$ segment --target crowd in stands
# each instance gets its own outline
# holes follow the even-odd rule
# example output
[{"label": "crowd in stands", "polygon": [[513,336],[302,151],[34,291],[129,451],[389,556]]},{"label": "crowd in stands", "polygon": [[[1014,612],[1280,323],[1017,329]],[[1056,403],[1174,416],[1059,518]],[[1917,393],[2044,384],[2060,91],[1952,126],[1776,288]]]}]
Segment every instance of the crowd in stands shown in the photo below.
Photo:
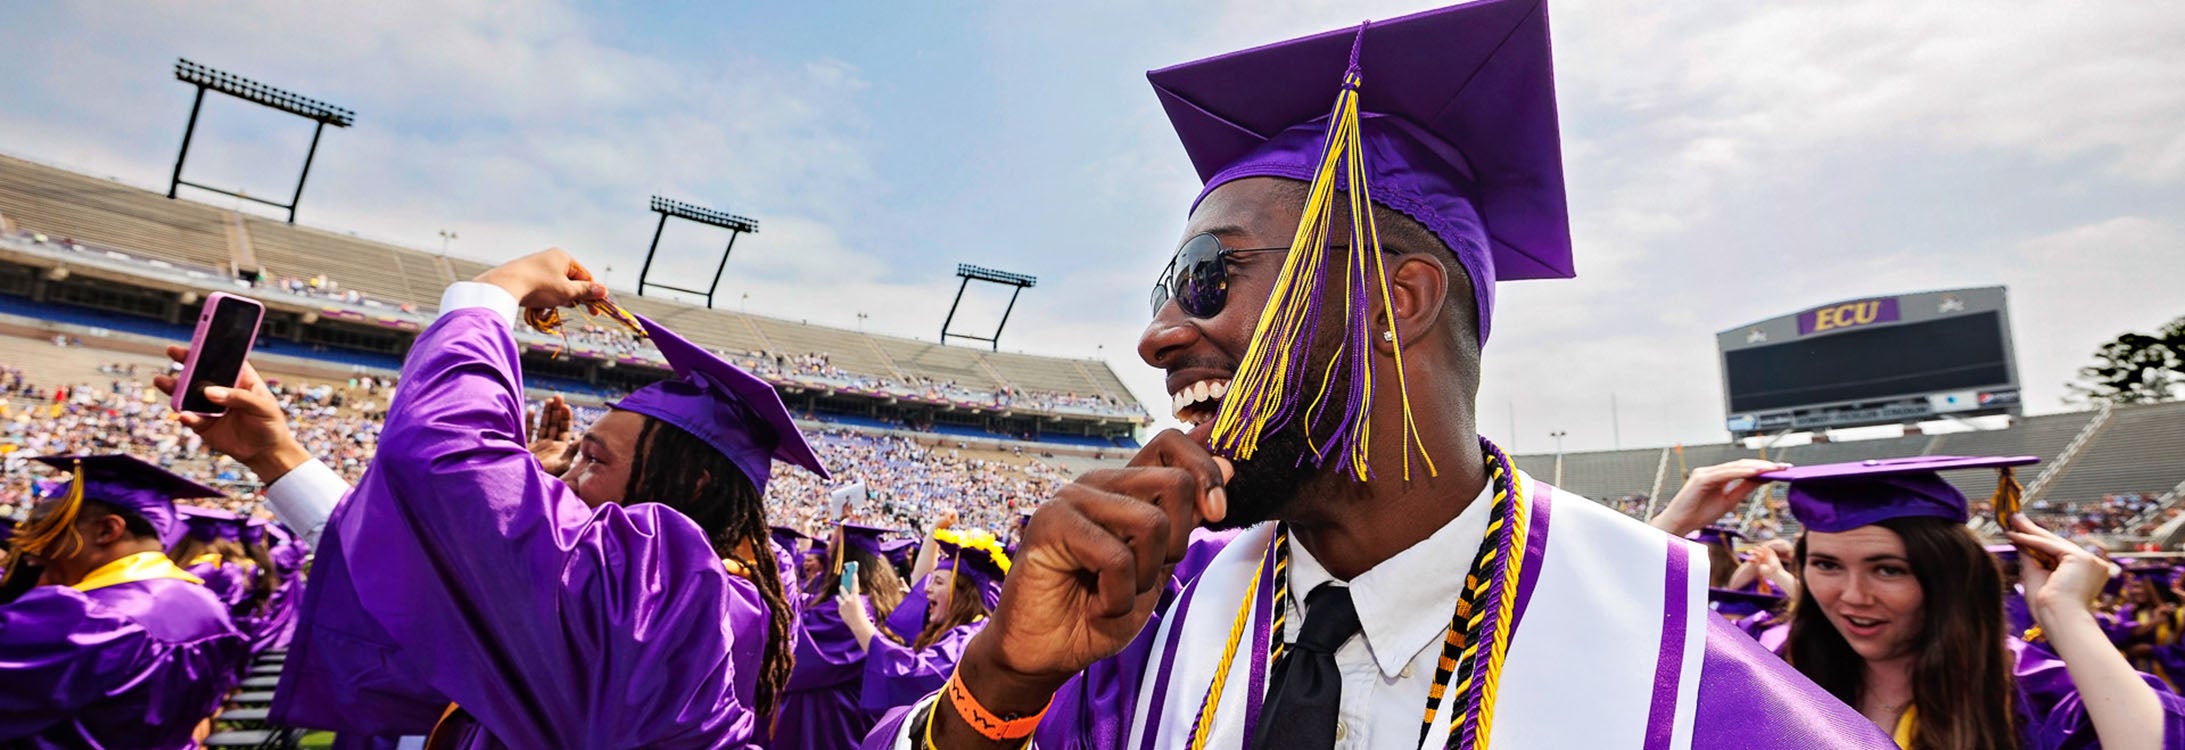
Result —
[{"label": "crowd in stands", "polygon": [[[197,436],[172,419],[166,397],[151,386],[151,368],[113,363],[99,367],[99,380],[50,385],[34,383],[18,368],[0,365],[0,452],[5,452],[7,472],[0,482],[0,516],[20,516],[33,504],[33,476],[26,459],[40,455],[127,453],[152,461],[171,471],[230,491],[229,499],[207,504],[244,512],[261,501],[252,475],[234,460],[208,455]],[[808,473],[784,469],[768,487],[769,506],[781,514],[776,523],[814,531],[825,527],[828,491],[861,481],[870,497],[850,512],[863,522],[924,530],[940,512],[955,510],[966,524],[1011,532],[1014,509],[1047,496],[1069,479],[1064,470],[1034,461],[1018,463],[965,457],[956,449],[921,446],[904,437],[873,435],[837,428],[820,431],[813,441],[827,465],[836,469],[836,481],[824,484]],[[366,376],[339,383],[271,384],[298,435],[310,451],[352,483],[360,477],[374,452],[381,423],[396,384],[391,380]],[[579,407],[573,420],[579,431],[605,413],[604,409]]]}]

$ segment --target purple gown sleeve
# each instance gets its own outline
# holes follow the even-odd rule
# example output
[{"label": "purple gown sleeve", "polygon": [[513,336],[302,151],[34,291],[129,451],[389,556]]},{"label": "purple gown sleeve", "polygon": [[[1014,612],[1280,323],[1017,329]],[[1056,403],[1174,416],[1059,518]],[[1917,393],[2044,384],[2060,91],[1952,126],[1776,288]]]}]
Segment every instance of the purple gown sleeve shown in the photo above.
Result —
[{"label": "purple gown sleeve", "polygon": [[878,717],[896,707],[910,705],[943,687],[961,657],[964,648],[975,634],[984,627],[986,621],[982,620],[954,628],[935,639],[934,643],[919,651],[883,638],[873,638],[866,660],[860,700],[860,707]]},{"label": "purple gown sleeve", "polygon": [[[787,691],[809,691],[842,685],[862,675],[866,649],[858,646],[855,637],[841,617],[838,603],[830,598],[814,597],[803,609],[796,632],[797,642],[794,667],[786,687]],[[862,597],[867,601],[867,612],[871,611],[868,597]],[[875,636],[876,644],[885,637]]]},{"label": "purple gown sleeve", "polygon": [[486,309],[460,309],[441,316],[414,344],[380,439],[378,457],[333,522],[360,607],[395,641],[407,669],[468,712],[501,743],[513,747],[588,746],[713,747],[750,738],[757,722],[736,691],[731,655],[742,627],[748,649],[764,639],[764,606],[736,593],[703,532],[687,518],[657,504],[589,508],[533,459],[522,442],[524,409],[516,343],[506,322]]},{"label": "purple gown sleeve", "polygon": [[1691,745],[1695,748],[1734,747],[1805,747],[1895,749],[1896,745],[1870,721],[1790,667],[1787,663],[1719,616],[1709,612]]},{"label": "purple gown sleeve", "polygon": [[[2102,746],[2063,660],[2013,637],[2008,643],[2017,663],[2014,670],[2019,694],[2021,747],[2027,750],[2090,750]],[[2163,747],[2167,750],[2185,750],[2185,701],[2158,678],[2142,673],[2141,677],[2155,690],[2164,712]]]},{"label": "purple gown sleeve", "polygon": [[[1096,662],[1058,690],[1034,735],[1034,745],[1042,750],[1121,750],[1128,739],[1129,721],[1147,665],[1153,660],[1153,639],[1182,588],[1201,573],[1240,530],[1217,531],[1193,530],[1191,546],[1172,572],[1162,603],[1131,643],[1115,655]],[[891,750],[894,738],[911,723],[913,706],[891,710],[861,744],[862,750]]]},{"label": "purple gown sleeve", "polygon": [[922,633],[930,603],[926,593],[926,586],[931,577],[931,573],[920,578],[906,593],[902,601],[890,614],[885,623],[889,631],[906,640],[914,640]]}]

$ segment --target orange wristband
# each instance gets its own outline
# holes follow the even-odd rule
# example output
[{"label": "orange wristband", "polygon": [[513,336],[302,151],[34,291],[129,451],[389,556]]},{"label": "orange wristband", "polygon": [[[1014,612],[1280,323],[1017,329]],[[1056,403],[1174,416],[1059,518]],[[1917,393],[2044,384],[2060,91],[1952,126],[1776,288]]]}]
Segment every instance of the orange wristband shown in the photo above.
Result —
[{"label": "orange wristband", "polygon": [[945,689],[950,705],[965,722],[987,740],[999,742],[1020,739],[1030,736],[1043,718],[1048,706],[1042,706],[1039,712],[1028,716],[998,717],[981,705],[962,683],[959,673],[952,673]]}]

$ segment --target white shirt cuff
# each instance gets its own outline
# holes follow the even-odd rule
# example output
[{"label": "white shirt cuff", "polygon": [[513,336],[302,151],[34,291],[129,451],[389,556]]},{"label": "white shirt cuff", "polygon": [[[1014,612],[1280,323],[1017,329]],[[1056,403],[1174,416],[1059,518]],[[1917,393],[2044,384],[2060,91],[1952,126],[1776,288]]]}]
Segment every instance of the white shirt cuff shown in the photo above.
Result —
[{"label": "white shirt cuff", "polygon": [[267,502],[278,519],[290,529],[302,535],[308,545],[315,548],[333,509],[351,489],[350,485],[329,467],[316,459],[296,467],[264,489]]},{"label": "white shirt cuff", "polygon": [[513,328],[519,311],[519,301],[502,288],[493,284],[466,281],[453,283],[446,289],[440,302],[439,309],[441,315],[468,308],[486,308],[496,313],[502,320]]}]

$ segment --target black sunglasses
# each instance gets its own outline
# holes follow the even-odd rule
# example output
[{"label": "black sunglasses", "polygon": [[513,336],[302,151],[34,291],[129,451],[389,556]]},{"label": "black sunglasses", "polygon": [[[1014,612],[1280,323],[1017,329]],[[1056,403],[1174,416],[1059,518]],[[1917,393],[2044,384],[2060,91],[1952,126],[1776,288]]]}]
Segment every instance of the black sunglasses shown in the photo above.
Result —
[{"label": "black sunglasses", "polygon": [[1236,249],[1222,246],[1216,236],[1210,233],[1202,233],[1189,238],[1178,250],[1153,287],[1150,298],[1150,310],[1155,316],[1172,298],[1188,316],[1202,319],[1215,317],[1226,305],[1229,276],[1227,268],[1229,260],[1241,254],[1289,250],[1289,246]]}]

